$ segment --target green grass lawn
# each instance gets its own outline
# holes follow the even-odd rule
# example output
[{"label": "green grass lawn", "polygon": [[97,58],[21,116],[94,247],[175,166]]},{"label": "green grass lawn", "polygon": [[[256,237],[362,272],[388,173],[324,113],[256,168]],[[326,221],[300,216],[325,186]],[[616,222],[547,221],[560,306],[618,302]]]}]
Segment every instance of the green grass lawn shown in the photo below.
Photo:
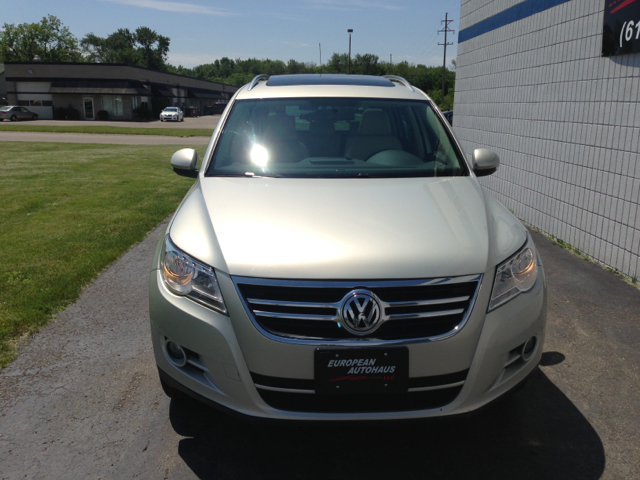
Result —
[{"label": "green grass lawn", "polygon": [[[0,160],[0,299],[0,366],[6,366],[14,356],[16,340],[37,331],[52,319],[53,315],[76,300],[81,290],[105,268],[137,242],[173,211],[194,181],[177,175],[170,169],[169,158],[178,146],[129,146],[45,143],[3,142]],[[201,157],[206,147],[202,146],[196,149]]]},{"label": "green grass lawn", "polygon": [[44,132],[69,133],[115,134],[140,135],[156,135],[182,137],[187,137],[202,136],[207,137],[211,136],[213,130],[194,128],[190,129],[186,128],[141,128],[129,127],[107,126],[56,126],[36,125],[8,123],[2,122],[0,125],[0,131]]}]

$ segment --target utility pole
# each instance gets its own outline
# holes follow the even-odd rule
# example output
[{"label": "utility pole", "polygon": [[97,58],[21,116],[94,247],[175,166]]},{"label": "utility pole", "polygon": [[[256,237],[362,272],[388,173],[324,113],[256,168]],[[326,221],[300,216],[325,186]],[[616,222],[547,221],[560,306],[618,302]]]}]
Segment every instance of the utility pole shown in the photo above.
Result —
[{"label": "utility pole", "polygon": [[321,43],[319,43],[319,50],[320,66],[320,70],[322,74],[322,62],[321,57],[322,59],[321,54]]},{"label": "utility pole", "polygon": [[449,24],[454,20],[448,20],[448,13],[447,11],[445,18],[446,19],[440,22],[444,24],[444,28],[437,33],[444,33],[445,37],[444,38],[444,43],[440,43],[437,45],[443,45],[444,47],[443,69],[442,74],[442,103],[444,103],[445,93],[445,83],[446,61],[446,51],[447,45],[453,45],[453,43],[447,43],[447,33],[455,33],[455,31],[448,28]]},{"label": "utility pole", "polygon": [[349,37],[349,57],[348,70],[348,74],[350,74],[351,64],[351,34],[353,31],[353,29],[348,29]]},{"label": "utility pole", "polygon": [[391,75],[393,73],[392,71],[393,65],[392,58],[392,54],[390,54],[390,71]]}]

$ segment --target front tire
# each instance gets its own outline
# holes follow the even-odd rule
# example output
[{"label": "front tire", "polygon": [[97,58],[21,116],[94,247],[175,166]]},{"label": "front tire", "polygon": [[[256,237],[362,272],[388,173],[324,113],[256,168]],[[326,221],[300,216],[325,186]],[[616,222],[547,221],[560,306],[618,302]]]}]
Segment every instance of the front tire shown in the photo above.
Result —
[{"label": "front tire", "polygon": [[35,115],[32,116],[32,120],[36,120],[38,119],[38,115],[33,114]]}]

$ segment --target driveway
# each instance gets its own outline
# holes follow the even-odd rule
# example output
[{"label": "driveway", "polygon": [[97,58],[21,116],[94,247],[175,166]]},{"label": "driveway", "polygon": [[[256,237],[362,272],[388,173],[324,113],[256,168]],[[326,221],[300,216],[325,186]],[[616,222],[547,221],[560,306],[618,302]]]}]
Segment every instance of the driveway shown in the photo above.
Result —
[{"label": "driveway", "polygon": [[533,232],[545,265],[549,291],[548,332],[542,363],[526,386],[513,396],[472,417],[444,421],[385,424],[307,425],[252,424],[230,418],[193,402],[174,402],[165,397],[158,382],[148,330],[147,273],[151,254],[166,225],[161,225],[86,288],[77,303],[64,310],[55,321],[22,347],[16,360],[0,373],[0,478],[98,478],[337,479],[423,479],[427,478],[558,479],[640,478],[640,386],[640,291],[609,272],[575,256]]}]

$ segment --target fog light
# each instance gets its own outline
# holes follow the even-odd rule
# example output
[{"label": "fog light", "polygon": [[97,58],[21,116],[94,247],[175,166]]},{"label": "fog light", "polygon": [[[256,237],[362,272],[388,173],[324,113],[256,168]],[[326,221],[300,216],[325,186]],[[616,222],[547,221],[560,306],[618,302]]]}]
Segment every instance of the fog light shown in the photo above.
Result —
[{"label": "fog light", "polygon": [[174,342],[168,341],[166,345],[166,349],[168,354],[169,359],[178,367],[182,367],[186,365],[187,359],[186,355],[182,347]]},{"label": "fog light", "polygon": [[523,360],[527,361],[531,358],[535,350],[536,344],[537,342],[536,337],[531,337],[524,345],[522,349],[522,353],[521,353]]}]

